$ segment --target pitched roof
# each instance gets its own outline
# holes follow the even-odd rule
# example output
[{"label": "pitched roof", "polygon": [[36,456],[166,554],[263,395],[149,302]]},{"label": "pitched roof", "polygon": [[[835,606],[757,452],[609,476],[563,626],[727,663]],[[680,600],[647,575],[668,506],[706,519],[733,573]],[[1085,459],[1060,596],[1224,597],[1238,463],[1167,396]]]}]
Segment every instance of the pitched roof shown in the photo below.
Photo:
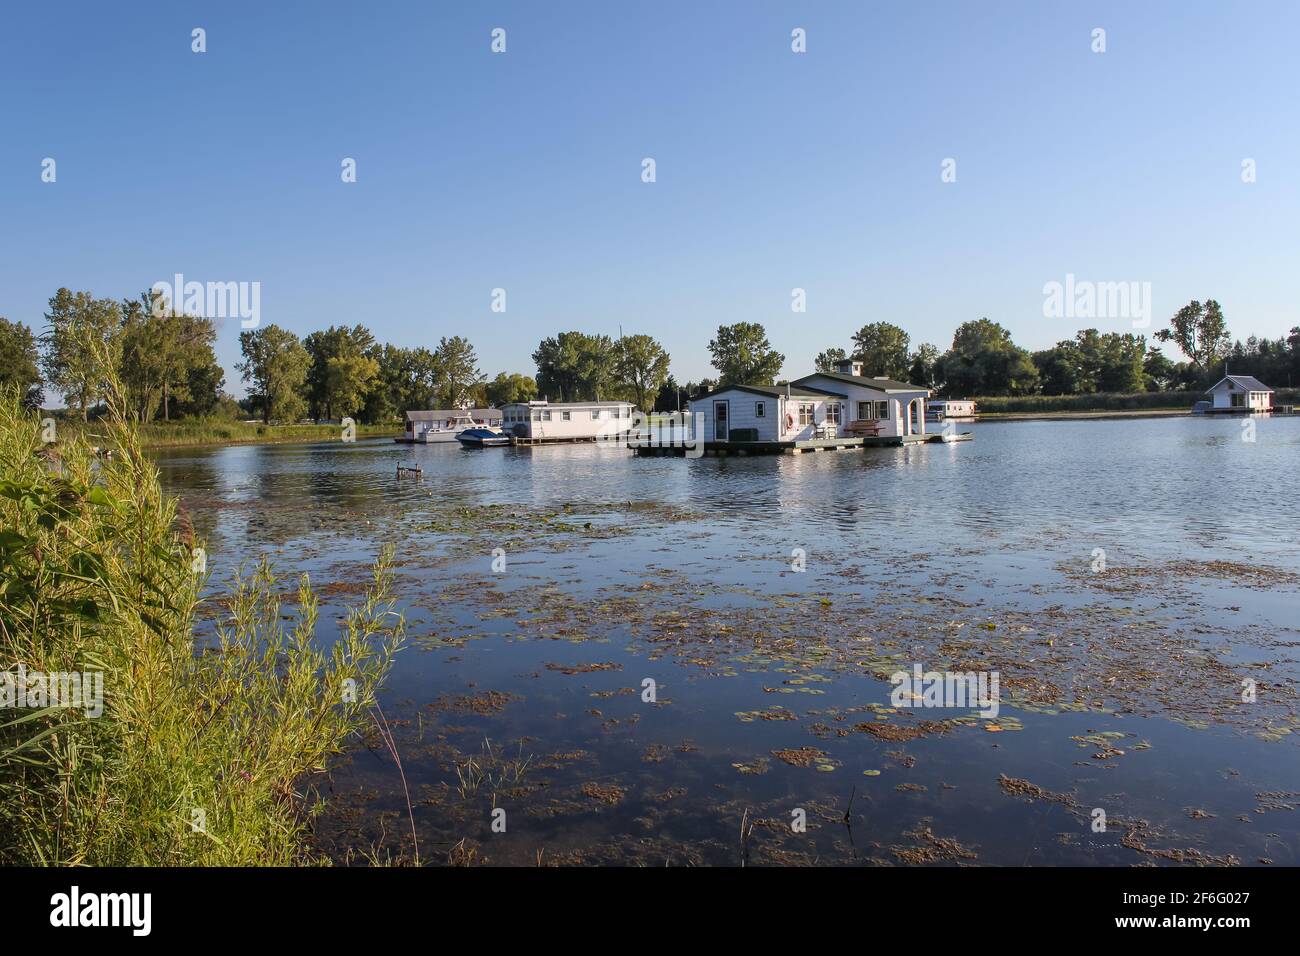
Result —
[{"label": "pitched roof", "polygon": [[1240,389],[1248,391],[1260,391],[1271,392],[1275,390],[1265,385],[1255,378],[1251,376],[1237,375],[1227,375],[1206,392],[1211,392],[1218,388],[1223,382],[1228,381],[1235,385]]},{"label": "pitched roof", "polygon": [[[697,393],[691,400],[703,399],[713,395],[717,395],[730,391],[742,391],[772,397],[785,397],[787,393],[787,386],[729,385],[717,387],[713,392]],[[789,394],[794,397],[807,398],[824,398],[828,397],[845,398],[844,394],[816,388],[796,385],[792,383],[789,389]]]},{"label": "pitched roof", "polygon": [[532,400],[534,401],[503,403],[503,408],[509,406],[524,406],[543,410],[548,409],[569,409],[599,407],[628,406],[635,404],[629,401],[617,400],[574,402],[558,402],[552,403],[548,401]]},{"label": "pitched roof", "polygon": [[404,413],[407,421],[428,421],[448,419],[453,419],[464,415],[473,418],[481,418],[486,417],[491,413],[500,414],[500,409],[490,407],[488,408],[451,409],[409,410]]},{"label": "pitched roof", "polygon": [[814,378],[821,377],[844,383],[873,389],[884,392],[897,391],[924,391],[928,392],[933,390],[924,387],[889,379],[850,375],[837,372],[817,372],[811,375],[796,380],[796,384],[802,383]]}]

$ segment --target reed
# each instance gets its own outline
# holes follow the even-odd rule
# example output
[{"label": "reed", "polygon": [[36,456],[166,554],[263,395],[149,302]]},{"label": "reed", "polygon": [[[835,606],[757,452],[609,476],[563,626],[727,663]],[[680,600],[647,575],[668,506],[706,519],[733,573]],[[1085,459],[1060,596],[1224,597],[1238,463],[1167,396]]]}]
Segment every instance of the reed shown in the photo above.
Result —
[{"label": "reed", "polygon": [[279,580],[267,562],[239,574],[228,599],[219,605],[204,601],[201,544],[142,451],[140,430],[119,413],[101,419],[93,444],[114,450],[110,459],[96,453],[86,435],[61,431],[58,444],[44,443],[39,416],[22,410],[13,394],[0,396],[0,678],[11,692],[19,665],[29,674],[98,673],[103,679],[102,713],[65,705],[0,708],[0,865],[280,865],[313,862],[309,823],[321,805],[310,797],[310,781],[362,726],[402,638],[403,624],[391,601],[390,550],[379,557],[365,601],[349,612],[337,639],[326,649],[314,638],[318,603],[304,574],[289,622],[282,618]]}]

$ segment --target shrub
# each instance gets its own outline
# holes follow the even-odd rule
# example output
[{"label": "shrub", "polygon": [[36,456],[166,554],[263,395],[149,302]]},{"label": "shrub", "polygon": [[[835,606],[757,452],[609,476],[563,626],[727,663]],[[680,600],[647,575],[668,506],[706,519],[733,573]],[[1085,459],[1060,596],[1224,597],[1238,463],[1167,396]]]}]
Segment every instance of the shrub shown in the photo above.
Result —
[{"label": "shrub", "polygon": [[104,420],[113,457],[103,461],[79,434],[56,445],[43,445],[37,417],[23,411],[13,394],[0,396],[0,678],[12,691],[19,664],[29,673],[98,672],[104,682],[102,715],[60,705],[0,709],[0,864],[96,865],[284,865],[310,859],[306,829],[313,811],[301,789],[308,775],[322,770],[360,725],[401,640],[403,621],[392,609],[388,550],[378,561],[369,593],[328,651],[313,639],[318,606],[305,574],[299,583],[296,613],[289,625],[282,621],[276,576],[265,562],[237,580],[231,598],[219,606],[203,600],[197,540],[176,502],[163,494],[156,471],[142,454],[137,430],[117,414]]}]

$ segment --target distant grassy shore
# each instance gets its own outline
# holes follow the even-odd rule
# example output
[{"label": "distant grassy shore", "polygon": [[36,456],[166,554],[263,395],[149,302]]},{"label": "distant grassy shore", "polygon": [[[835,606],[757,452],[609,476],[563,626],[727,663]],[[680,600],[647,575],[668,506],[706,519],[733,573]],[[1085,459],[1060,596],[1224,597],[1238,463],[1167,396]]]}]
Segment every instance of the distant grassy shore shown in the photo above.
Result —
[{"label": "distant grassy shore", "polygon": [[[180,447],[206,445],[337,441],[341,439],[341,426],[337,424],[320,424],[268,425],[238,421],[183,420],[174,422],[156,422],[138,427],[140,442],[146,448]],[[61,436],[84,435],[90,443],[107,430],[95,420],[85,424],[75,420],[61,420],[56,424]],[[355,438],[396,437],[403,429],[399,423],[378,425],[356,425]]]},{"label": "distant grassy shore", "polygon": [[[1130,394],[1102,393],[1083,395],[999,397],[975,398],[980,418],[1001,420],[1057,418],[1120,417],[1189,413],[1196,402],[1208,399],[1201,391],[1174,391],[1170,392],[1147,392]],[[1274,405],[1300,404],[1300,389],[1279,389],[1274,396]]]}]

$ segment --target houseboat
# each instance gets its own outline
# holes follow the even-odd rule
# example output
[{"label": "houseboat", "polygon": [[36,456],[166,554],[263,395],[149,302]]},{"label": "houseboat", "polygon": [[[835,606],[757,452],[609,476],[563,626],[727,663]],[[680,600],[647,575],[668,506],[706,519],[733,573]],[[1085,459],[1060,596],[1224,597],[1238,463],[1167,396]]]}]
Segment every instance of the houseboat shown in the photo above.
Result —
[{"label": "houseboat", "polygon": [[502,405],[500,411],[503,419],[502,428],[518,444],[534,444],[556,442],[578,442],[614,439],[631,429],[634,406],[630,401],[603,401],[556,403],[542,400]]},{"label": "houseboat", "polygon": [[1204,411],[1211,413],[1259,414],[1272,412],[1274,390],[1251,376],[1228,374],[1225,368],[1225,376],[1205,393],[1211,397],[1209,406]]},{"label": "houseboat", "polygon": [[705,453],[782,451],[791,452],[871,445],[897,445],[928,441],[966,441],[970,434],[926,434],[926,403],[931,392],[928,388],[888,379],[863,375],[862,362],[847,360],[838,364],[835,372],[818,372],[778,386],[728,385],[692,397],[689,407],[705,445]]},{"label": "houseboat", "polygon": [[394,441],[410,443],[433,443],[452,442],[461,431],[478,426],[489,427],[500,427],[502,420],[502,411],[497,408],[483,408],[419,410],[405,412],[405,434]]},{"label": "houseboat", "polygon": [[933,422],[957,419],[973,420],[976,416],[976,403],[972,400],[939,399],[927,401],[926,410],[927,420]]}]

